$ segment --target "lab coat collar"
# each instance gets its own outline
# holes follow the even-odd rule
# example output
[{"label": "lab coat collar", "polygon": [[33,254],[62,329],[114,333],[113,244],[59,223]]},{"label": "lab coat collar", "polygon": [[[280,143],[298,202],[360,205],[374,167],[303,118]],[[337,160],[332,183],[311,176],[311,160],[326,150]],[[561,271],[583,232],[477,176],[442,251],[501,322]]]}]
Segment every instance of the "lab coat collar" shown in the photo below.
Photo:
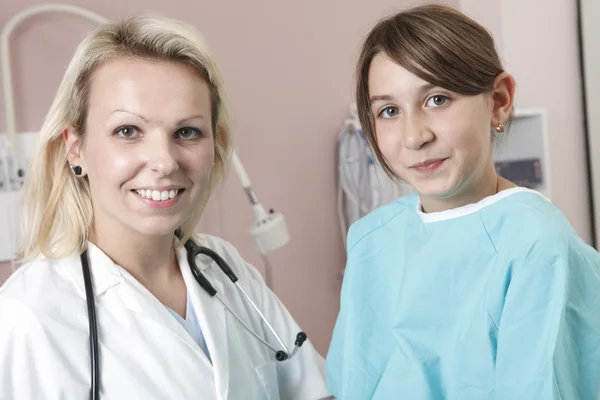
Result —
[{"label": "lab coat collar", "polygon": [[[185,329],[170,313],[146,288],[124,269],[116,264],[99,248],[92,243],[88,242],[88,254],[95,298],[97,298],[115,286],[120,300],[112,305],[120,305],[132,312],[158,322],[160,326],[167,328],[194,351],[200,353],[205,360],[205,366],[211,368],[210,363],[192,337]],[[181,246],[175,250],[179,265],[184,277],[187,289],[191,293],[191,298],[202,326],[218,326],[219,336],[210,338],[214,345],[211,349],[209,340],[206,336],[209,351],[213,354],[223,353],[223,346],[219,337],[224,337],[224,313],[216,311],[207,318],[202,310],[206,308],[213,309],[217,300],[211,298],[200,288],[190,272],[185,248]],[[79,254],[70,257],[65,264],[69,266],[67,270],[80,295],[84,298],[86,296],[81,263]],[[198,288],[208,297],[209,304],[201,304],[196,301],[198,297]],[[223,289],[215,282],[213,284],[217,290]],[[217,308],[222,309],[220,302]]]},{"label": "lab coat collar", "polygon": [[[90,271],[92,278],[95,299],[101,296],[116,285],[120,302],[125,308],[159,322],[163,326],[170,330],[192,349],[203,354],[201,350],[185,329],[169,312],[165,307],[156,307],[159,302],[147,289],[125,270],[117,265],[99,248],[92,243],[88,243],[88,252]],[[223,394],[221,398],[227,398],[229,375],[225,311],[224,307],[218,299],[212,297],[199,286],[192,274],[187,259],[187,252],[184,246],[176,246],[176,253],[180,269],[184,278],[185,283],[204,335],[208,349],[212,357],[214,371],[220,371],[215,376],[215,383],[218,391]],[[83,299],[86,295],[81,263],[79,254],[75,254],[66,259],[61,265]],[[223,286],[221,281],[217,279],[211,279],[211,283],[219,294],[223,294]],[[206,272],[211,263],[198,257],[198,267],[201,271]],[[205,244],[201,239],[193,238],[199,244]],[[205,365],[210,368],[209,360],[205,357],[206,361]]]},{"label": "lab coat collar", "polygon": [[[144,286],[130,274],[125,270],[119,267],[123,282],[118,287],[118,292],[119,304],[130,311],[145,319],[150,320],[156,323],[156,329],[166,328],[180,340],[189,346],[190,350],[197,353],[204,360],[203,367],[210,371],[212,370],[210,363],[207,358],[192,337],[181,324],[175,319],[164,305]],[[178,254],[179,267],[182,268],[181,259]]]},{"label": "lab coat collar", "polygon": [[[88,256],[91,276],[92,276],[94,295],[95,299],[103,294],[112,287],[119,284],[122,280],[122,276],[118,267],[105,253],[92,243],[88,241]],[[74,254],[67,258],[61,267],[65,268],[67,274],[76,288],[77,292],[84,298],[86,297],[85,287],[80,256],[79,254]]]},{"label": "lab coat collar", "polygon": [[[113,286],[117,285],[123,281],[123,274],[124,270],[113,262],[102,250],[89,241],[87,245],[88,252],[90,271],[93,280],[94,296],[96,297],[100,296]],[[80,254],[73,254],[66,259],[62,266],[66,271],[81,297],[86,297]],[[176,252],[180,266],[185,265],[184,271],[190,272],[187,261],[187,253],[185,248],[175,237]],[[202,271],[206,270],[210,265],[210,263],[204,262],[198,262],[198,268]],[[200,245],[206,245],[202,239],[196,236],[191,239]],[[197,286],[197,282],[194,279],[193,286]],[[190,286],[187,280],[186,285]]]}]

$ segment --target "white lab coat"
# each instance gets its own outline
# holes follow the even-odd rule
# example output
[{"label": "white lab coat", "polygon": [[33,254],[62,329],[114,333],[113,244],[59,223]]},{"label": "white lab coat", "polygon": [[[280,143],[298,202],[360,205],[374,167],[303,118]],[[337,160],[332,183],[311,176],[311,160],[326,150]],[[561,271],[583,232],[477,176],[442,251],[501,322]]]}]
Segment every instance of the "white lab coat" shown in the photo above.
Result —
[{"label": "white lab coat", "polygon": [[[216,298],[210,297],[197,283],[190,272],[185,249],[180,246],[177,255],[186,286],[205,337],[213,365],[186,330],[150,292],[122,268],[114,264],[100,249],[90,243],[88,251],[95,292],[100,352],[101,398],[111,400],[124,399],[165,400],[286,399],[311,400],[329,397],[324,382],[323,361],[308,339],[293,359],[282,362],[275,361],[273,352],[244,329]],[[90,365],[88,320],[82,271],[79,256],[75,255],[55,262],[49,262],[41,258],[18,269],[0,289],[0,400],[39,400],[88,399],[90,391]],[[290,351],[300,329],[283,305],[264,283],[259,273],[242,259],[229,243],[211,236],[195,236],[197,243],[211,248],[227,261],[239,278],[240,283],[257,304]],[[277,342],[240,292],[219,268],[207,258],[199,256],[196,263],[227,304],[258,333],[277,348]]]}]

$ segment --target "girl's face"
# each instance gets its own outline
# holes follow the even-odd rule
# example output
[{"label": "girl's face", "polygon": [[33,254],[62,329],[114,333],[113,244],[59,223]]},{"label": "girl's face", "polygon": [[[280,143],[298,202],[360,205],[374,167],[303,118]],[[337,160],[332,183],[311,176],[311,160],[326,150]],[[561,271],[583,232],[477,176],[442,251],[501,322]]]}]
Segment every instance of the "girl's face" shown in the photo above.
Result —
[{"label": "girl's face", "polygon": [[108,228],[113,232],[138,233],[149,235],[171,235],[201,203],[207,189],[214,159],[214,144],[211,123],[211,110],[210,91],[205,80],[185,65],[171,62],[150,61],[132,58],[118,58],[101,65],[92,75],[84,144],[79,146],[75,132],[66,131],[67,148],[72,149],[70,163],[81,166],[89,181],[94,211],[94,228]]},{"label": "girl's face", "polygon": [[426,211],[438,211],[480,200],[473,198],[475,194],[481,192],[481,188],[491,182],[496,183],[496,173],[493,165],[491,128],[506,119],[510,114],[498,113],[497,95],[490,93],[471,96],[462,95],[432,85],[400,66],[382,52],[373,58],[370,68],[368,84],[376,137],[380,151],[394,172],[413,187],[419,194]]}]

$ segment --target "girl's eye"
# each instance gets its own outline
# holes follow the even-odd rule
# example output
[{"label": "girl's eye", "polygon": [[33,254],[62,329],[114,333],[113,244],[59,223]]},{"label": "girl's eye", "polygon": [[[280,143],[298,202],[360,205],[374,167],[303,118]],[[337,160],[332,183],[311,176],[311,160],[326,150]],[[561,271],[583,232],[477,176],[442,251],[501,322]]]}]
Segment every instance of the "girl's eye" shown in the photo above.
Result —
[{"label": "girl's eye", "polygon": [[446,96],[438,95],[436,95],[429,98],[426,105],[430,107],[439,107],[445,104],[448,99]]},{"label": "girl's eye", "polygon": [[398,115],[399,111],[397,107],[393,106],[389,106],[385,108],[379,113],[379,117],[384,118],[392,118]]}]

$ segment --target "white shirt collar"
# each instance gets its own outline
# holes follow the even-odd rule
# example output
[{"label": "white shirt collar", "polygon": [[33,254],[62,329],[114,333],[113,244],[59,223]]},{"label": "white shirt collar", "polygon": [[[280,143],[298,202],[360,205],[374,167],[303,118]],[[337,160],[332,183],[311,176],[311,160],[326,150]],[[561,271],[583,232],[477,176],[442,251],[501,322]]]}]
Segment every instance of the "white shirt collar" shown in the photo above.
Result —
[{"label": "white shirt collar", "polygon": [[428,223],[435,222],[457,218],[474,213],[511,195],[518,193],[527,192],[537,194],[550,202],[550,200],[537,191],[522,187],[516,187],[501,191],[493,195],[486,197],[478,202],[452,209],[438,212],[428,213],[423,212],[422,204],[420,200],[417,203],[417,213],[423,222]]}]

